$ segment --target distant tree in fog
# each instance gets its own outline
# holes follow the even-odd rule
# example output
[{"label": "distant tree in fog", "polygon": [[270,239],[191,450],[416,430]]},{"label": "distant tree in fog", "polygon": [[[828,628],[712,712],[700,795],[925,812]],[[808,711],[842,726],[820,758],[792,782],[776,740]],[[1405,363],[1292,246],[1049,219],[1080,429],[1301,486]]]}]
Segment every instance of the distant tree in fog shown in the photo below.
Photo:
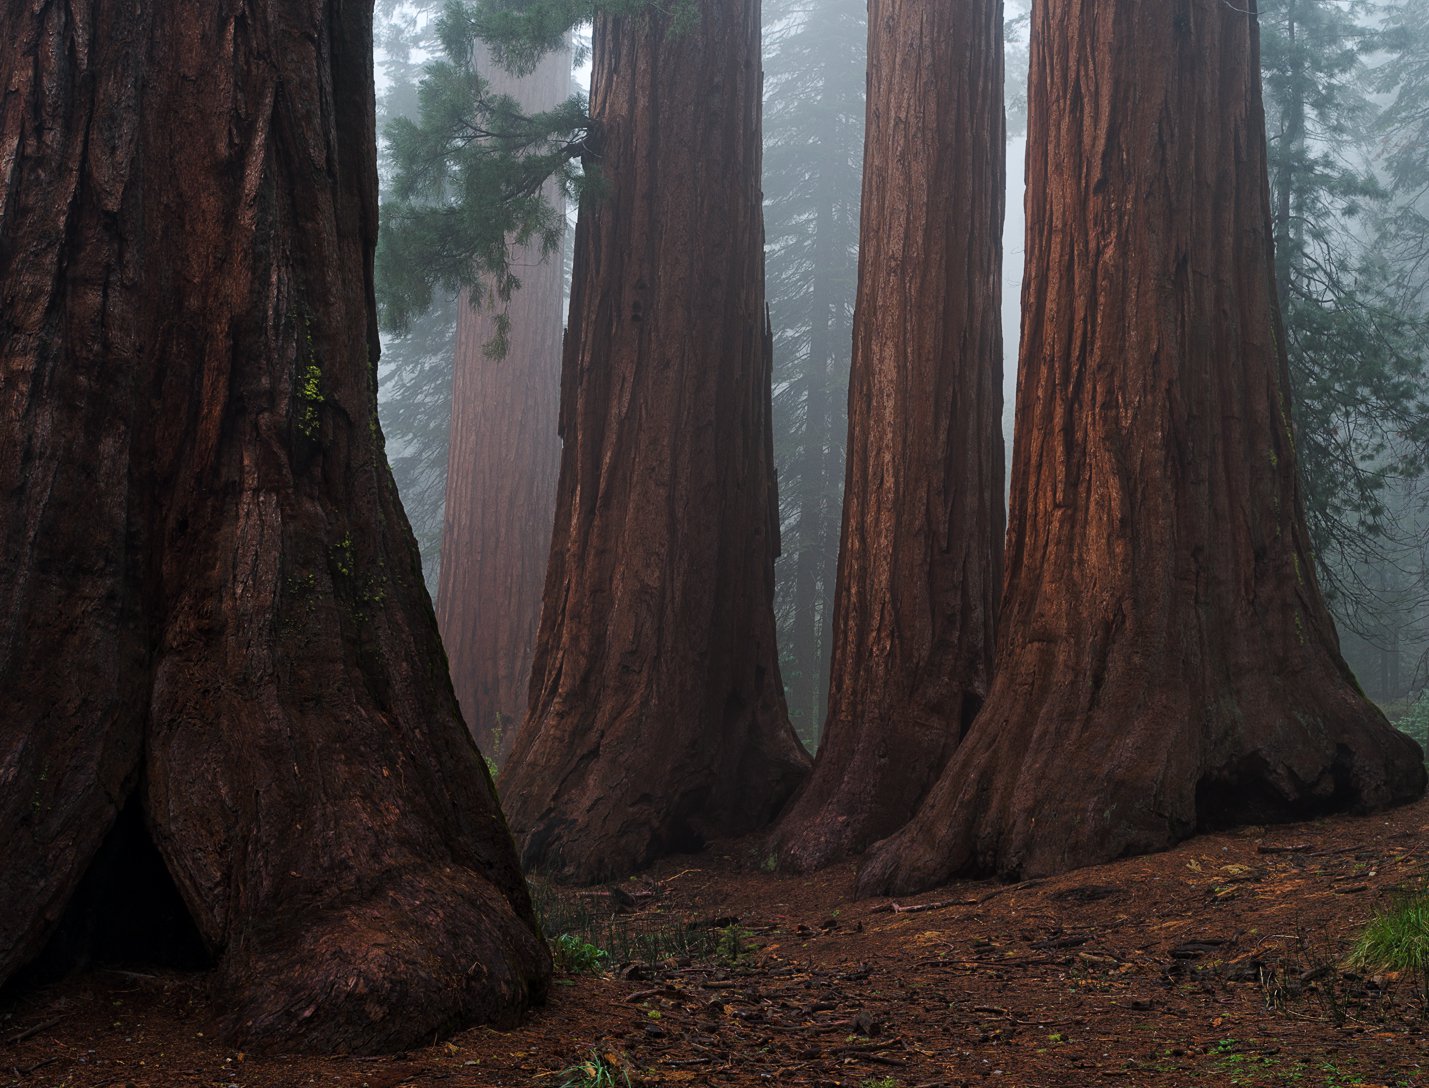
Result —
[{"label": "distant tree in fog", "polygon": [[765,7],[765,157],[764,180],[769,304],[774,331],[774,423],[782,537],[777,600],[781,658],[791,720],[808,747],[816,747],[825,714],[835,572],[838,554],[857,254],[864,122],[866,0],[767,0]]}]

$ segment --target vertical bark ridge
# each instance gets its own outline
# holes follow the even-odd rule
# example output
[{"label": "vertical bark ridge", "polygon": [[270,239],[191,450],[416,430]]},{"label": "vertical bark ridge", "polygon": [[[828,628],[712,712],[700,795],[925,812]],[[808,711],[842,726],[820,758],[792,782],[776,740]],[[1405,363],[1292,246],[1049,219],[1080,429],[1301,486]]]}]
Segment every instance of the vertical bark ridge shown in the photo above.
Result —
[{"label": "vertical bark ridge", "polygon": [[772,603],[777,530],[770,422],[771,346],[764,307],[760,183],[759,2],[699,0],[695,25],[678,30],[664,14],[595,20],[591,109],[601,131],[603,190],[583,209],[576,237],[576,270],[563,366],[561,425],[564,446],[555,525],[528,714],[501,780],[501,793],[527,863],[571,880],[590,881],[634,869],[668,852],[695,847],[710,836],[748,832],[768,822],[796,785],[807,761],[788,723],[777,661]]},{"label": "vertical bark ridge", "polygon": [[1256,17],[1218,0],[1180,0],[1155,6],[1128,0],[1044,0],[1034,12],[1028,180],[1028,254],[1006,591],[996,679],[978,722],[911,824],[871,852],[859,879],[864,893],[927,887],[959,872],[1030,877],[1165,847],[1203,828],[1370,809],[1417,798],[1425,787],[1422,754],[1365,699],[1345,665],[1317,586],[1302,512],[1289,407],[1288,369],[1275,291]]},{"label": "vertical bark ridge", "polygon": [[475,1021],[510,1021],[543,990],[550,966],[482,759],[461,724],[411,535],[386,464],[374,398],[377,344],[372,273],[376,188],[370,9],[317,0],[278,6],[76,3],[8,7],[0,21],[0,147],[18,148],[0,226],[0,312],[6,315],[0,382],[4,620],[0,620],[1,775],[5,823],[20,830],[0,843],[0,869],[35,876],[0,886],[0,979],[35,954],[124,799],[139,788],[149,831],[215,960],[230,1036],[247,1044],[320,1051],[398,1049]]},{"label": "vertical bark ridge", "polygon": [[870,17],[868,117],[842,547],[835,604],[829,719],[811,778],[775,833],[774,847],[787,867],[808,871],[857,851],[905,823],[957,744],[990,683],[1001,570],[1003,520],[1002,497],[1000,267],[1005,184],[1001,4],[873,0]]}]

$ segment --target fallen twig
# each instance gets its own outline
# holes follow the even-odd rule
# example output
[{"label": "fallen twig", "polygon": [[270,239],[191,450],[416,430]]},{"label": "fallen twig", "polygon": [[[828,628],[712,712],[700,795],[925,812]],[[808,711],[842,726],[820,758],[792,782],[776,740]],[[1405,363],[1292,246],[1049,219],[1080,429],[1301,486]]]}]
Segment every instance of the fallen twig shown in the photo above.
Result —
[{"label": "fallen twig", "polygon": [[13,1071],[17,1078],[23,1078],[46,1066],[59,1061],[61,1056],[54,1055],[28,1066],[23,1068],[15,1067]]},{"label": "fallen twig", "polygon": [[934,902],[904,906],[893,902],[874,908],[874,913],[913,914],[934,911],[956,906],[969,906],[978,905],[980,901],[975,899],[948,899]]},{"label": "fallen twig", "polygon": [[16,1045],[48,1029],[57,1025],[62,1021],[64,1017],[56,1017],[25,1029],[8,1040],[8,1045]]}]

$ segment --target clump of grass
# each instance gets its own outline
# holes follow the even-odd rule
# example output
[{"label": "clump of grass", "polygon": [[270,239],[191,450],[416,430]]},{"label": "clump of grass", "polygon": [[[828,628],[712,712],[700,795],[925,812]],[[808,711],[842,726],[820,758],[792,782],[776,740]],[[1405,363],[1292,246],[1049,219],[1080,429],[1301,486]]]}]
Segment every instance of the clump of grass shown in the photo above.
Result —
[{"label": "clump of grass", "polygon": [[1355,943],[1346,961],[1348,969],[1364,973],[1400,973],[1412,976],[1423,988],[1429,981],[1429,892],[1421,892],[1401,900],[1372,919]]},{"label": "clump of grass", "polygon": [[562,1079],[558,1088],[632,1088],[632,1082],[621,1058],[613,1054],[604,1055],[593,1049],[587,1058],[563,1070],[560,1075]]}]

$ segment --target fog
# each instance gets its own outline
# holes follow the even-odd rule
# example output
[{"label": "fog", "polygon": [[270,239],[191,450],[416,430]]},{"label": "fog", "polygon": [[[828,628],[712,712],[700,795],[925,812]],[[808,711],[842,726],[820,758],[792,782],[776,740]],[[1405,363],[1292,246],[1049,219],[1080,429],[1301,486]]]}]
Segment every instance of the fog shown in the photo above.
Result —
[{"label": "fog", "polygon": [[[1429,411],[1411,387],[1422,380],[1425,344],[1422,228],[1426,201],[1408,120],[1414,116],[1408,75],[1394,76],[1394,39],[1355,38],[1353,4],[1318,0],[1295,15],[1281,2],[1261,5],[1273,183],[1297,186],[1286,204],[1296,222],[1314,220],[1322,231],[1291,230],[1294,297],[1286,301],[1293,367],[1309,394],[1297,412],[1305,471],[1312,474],[1309,515],[1322,558],[1321,577],[1339,621],[1345,651],[1369,693],[1402,718],[1424,688],[1429,629],[1422,460]],[[855,0],[767,0],[765,44],[768,297],[775,333],[775,421],[783,535],[776,604],[791,711],[804,742],[813,746],[821,729],[842,494],[847,385],[856,266],[864,6]],[[403,337],[388,337],[384,350],[382,408],[391,454],[433,590],[439,578],[454,303],[448,297]],[[1003,428],[1010,462],[1014,421],[1025,223],[1023,214],[1028,36],[1026,4],[1007,5],[1008,143],[1002,315],[1005,348]],[[378,73],[385,116],[415,109],[414,82],[436,49],[429,30],[436,6],[390,4],[379,10]],[[815,188],[834,195],[826,251],[841,254],[832,268],[811,263],[815,218],[807,198]],[[833,345],[827,359],[810,359],[811,313],[833,314]],[[817,592],[800,600],[794,590],[801,567]],[[582,93],[591,75],[586,54],[572,75]],[[821,393],[809,377],[817,371],[828,383]]]}]

